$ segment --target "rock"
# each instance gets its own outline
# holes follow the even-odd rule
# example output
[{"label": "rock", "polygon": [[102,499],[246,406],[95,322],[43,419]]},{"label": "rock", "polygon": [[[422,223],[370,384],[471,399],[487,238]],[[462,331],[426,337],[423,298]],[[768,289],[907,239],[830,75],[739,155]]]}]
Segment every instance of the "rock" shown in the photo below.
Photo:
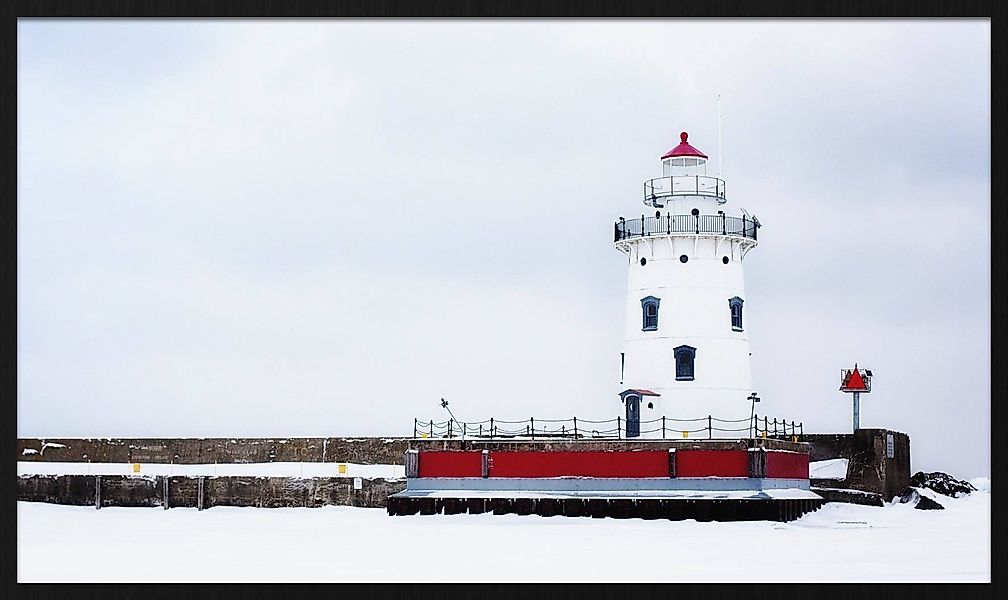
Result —
[{"label": "rock", "polygon": [[915,509],[928,510],[942,510],[945,508],[941,504],[925,496],[919,496],[918,500],[914,507]]},{"label": "rock", "polygon": [[914,488],[910,487],[905,490],[902,494],[899,499],[900,503],[916,503],[921,497],[918,491]]},{"label": "rock", "polygon": [[977,490],[974,486],[967,481],[959,480],[943,472],[932,472],[928,473],[918,472],[912,476],[911,481],[915,486],[929,489],[943,495],[955,498]]}]

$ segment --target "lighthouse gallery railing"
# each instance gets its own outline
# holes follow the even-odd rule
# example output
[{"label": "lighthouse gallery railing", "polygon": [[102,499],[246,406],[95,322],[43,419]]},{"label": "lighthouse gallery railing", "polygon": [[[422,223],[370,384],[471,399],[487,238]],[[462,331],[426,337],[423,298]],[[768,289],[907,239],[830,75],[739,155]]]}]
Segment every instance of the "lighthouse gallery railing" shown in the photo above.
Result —
[{"label": "lighthouse gallery railing", "polygon": [[655,199],[671,196],[709,196],[717,198],[719,204],[725,204],[725,181],[719,178],[700,175],[677,175],[650,179],[644,182],[644,200],[651,205]]},{"label": "lighthouse gallery railing", "polygon": [[750,218],[721,215],[670,215],[660,217],[649,217],[642,215],[641,219],[619,220],[614,224],[614,242],[630,238],[664,234],[681,233],[734,235],[756,240],[759,223]]}]

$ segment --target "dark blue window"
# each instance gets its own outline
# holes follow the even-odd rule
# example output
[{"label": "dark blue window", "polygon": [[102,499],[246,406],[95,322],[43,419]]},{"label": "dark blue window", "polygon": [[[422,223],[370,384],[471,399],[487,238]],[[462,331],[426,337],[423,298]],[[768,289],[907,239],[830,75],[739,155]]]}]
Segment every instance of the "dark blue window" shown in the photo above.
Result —
[{"label": "dark blue window", "polygon": [[658,314],[660,299],[652,296],[649,296],[641,299],[643,319],[642,331],[656,331],[658,328]]},{"label": "dark blue window", "polygon": [[733,330],[742,331],[743,327],[742,322],[742,309],[744,300],[736,296],[728,300],[730,308],[731,320],[731,325]]},{"label": "dark blue window", "polygon": [[676,380],[694,380],[694,364],[696,348],[684,345],[673,349],[676,365]]}]

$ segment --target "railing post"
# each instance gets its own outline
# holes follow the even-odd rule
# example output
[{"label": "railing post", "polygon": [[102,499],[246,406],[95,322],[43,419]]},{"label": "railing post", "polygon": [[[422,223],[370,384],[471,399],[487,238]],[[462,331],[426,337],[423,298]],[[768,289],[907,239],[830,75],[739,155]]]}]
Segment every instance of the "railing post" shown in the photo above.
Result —
[{"label": "railing post", "polygon": [[414,419],[414,423],[413,438],[415,439],[417,436],[417,429],[418,419],[416,418]]},{"label": "railing post", "polygon": [[621,437],[621,418],[619,415],[617,418],[617,436],[619,440]]},{"label": "railing post", "polygon": [[803,437],[803,423],[801,422],[799,422],[799,435],[802,435]]},{"label": "railing post", "polygon": [[450,418],[448,421],[447,434],[448,439],[452,438],[452,433],[453,435],[452,428],[452,421]]},{"label": "railing post", "polygon": [[526,425],[526,436],[530,435],[529,434],[529,427],[530,426]]},{"label": "railing post", "polygon": [[699,235],[699,214],[698,214],[694,216],[695,222],[695,233]]},{"label": "railing post", "polygon": [[796,435],[795,430],[796,430],[795,423],[792,419],[791,425],[792,427],[792,436]]},{"label": "railing post", "polygon": [[708,427],[709,439],[712,439],[712,416],[708,414]]},{"label": "railing post", "polygon": [[490,422],[490,434],[491,438],[495,437],[494,417],[491,417]]},{"label": "railing post", "polygon": [[574,434],[575,440],[578,436],[577,427],[577,420],[576,415],[573,419],[574,429]]},{"label": "railing post", "polygon": [[432,439],[434,437],[433,435],[434,431],[433,422],[434,421],[430,420],[430,431],[429,435]]},{"label": "railing post", "polygon": [[746,234],[746,218],[745,214],[743,214],[742,221],[743,221],[742,234],[743,237],[748,237]]},{"label": "railing post", "polygon": [[641,220],[642,237],[646,235],[647,235],[646,230],[646,228],[645,215],[643,214],[642,213]]},{"label": "railing post", "polygon": [[479,437],[482,438],[483,436],[482,428],[482,424],[479,424]]},{"label": "railing post", "polygon": [[695,190],[697,195],[699,195],[699,175],[695,175]]},{"label": "railing post", "polygon": [[530,417],[531,431],[531,438],[534,439],[535,432],[534,429],[534,417]]},{"label": "railing post", "polygon": [[566,437],[566,430],[565,425],[562,424],[562,428],[561,433],[562,433],[562,437]]},{"label": "railing post", "polygon": [[665,439],[666,431],[666,418],[663,414],[662,419],[662,439]]},{"label": "railing post", "polygon": [[773,422],[774,428],[774,436],[778,435],[777,424],[777,419],[775,418]]},{"label": "railing post", "polygon": [[671,223],[672,217],[671,213],[667,215],[667,234],[671,234]]},{"label": "railing post", "polygon": [[726,215],[722,212],[721,216],[722,218],[722,231],[723,235],[726,235]]}]

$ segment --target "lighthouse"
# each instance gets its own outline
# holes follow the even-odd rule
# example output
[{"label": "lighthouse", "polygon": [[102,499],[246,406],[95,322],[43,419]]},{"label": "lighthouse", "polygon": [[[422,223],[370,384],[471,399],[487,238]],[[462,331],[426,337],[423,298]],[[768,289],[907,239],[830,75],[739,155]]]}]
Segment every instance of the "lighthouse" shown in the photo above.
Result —
[{"label": "lighthouse", "polygon": [[680,143],[660,157],[662,176],[643,182],[643,213],[619,218],[614,227],[614,246],[626,256],[628,268],[625,335],[620,361],[620,396],[628,437],[659,437],[664,434],[661,417],[676,420],[665,423],[670,430],[707,428],[710,415],[716,427],[745,429],[751,413],[751,376],[743,266],[746,255],[757,243],[758,221],[743,210],[729,209],[724,180],[707,174],[708,156],[690,144],[686,132],[680,133]]}]

